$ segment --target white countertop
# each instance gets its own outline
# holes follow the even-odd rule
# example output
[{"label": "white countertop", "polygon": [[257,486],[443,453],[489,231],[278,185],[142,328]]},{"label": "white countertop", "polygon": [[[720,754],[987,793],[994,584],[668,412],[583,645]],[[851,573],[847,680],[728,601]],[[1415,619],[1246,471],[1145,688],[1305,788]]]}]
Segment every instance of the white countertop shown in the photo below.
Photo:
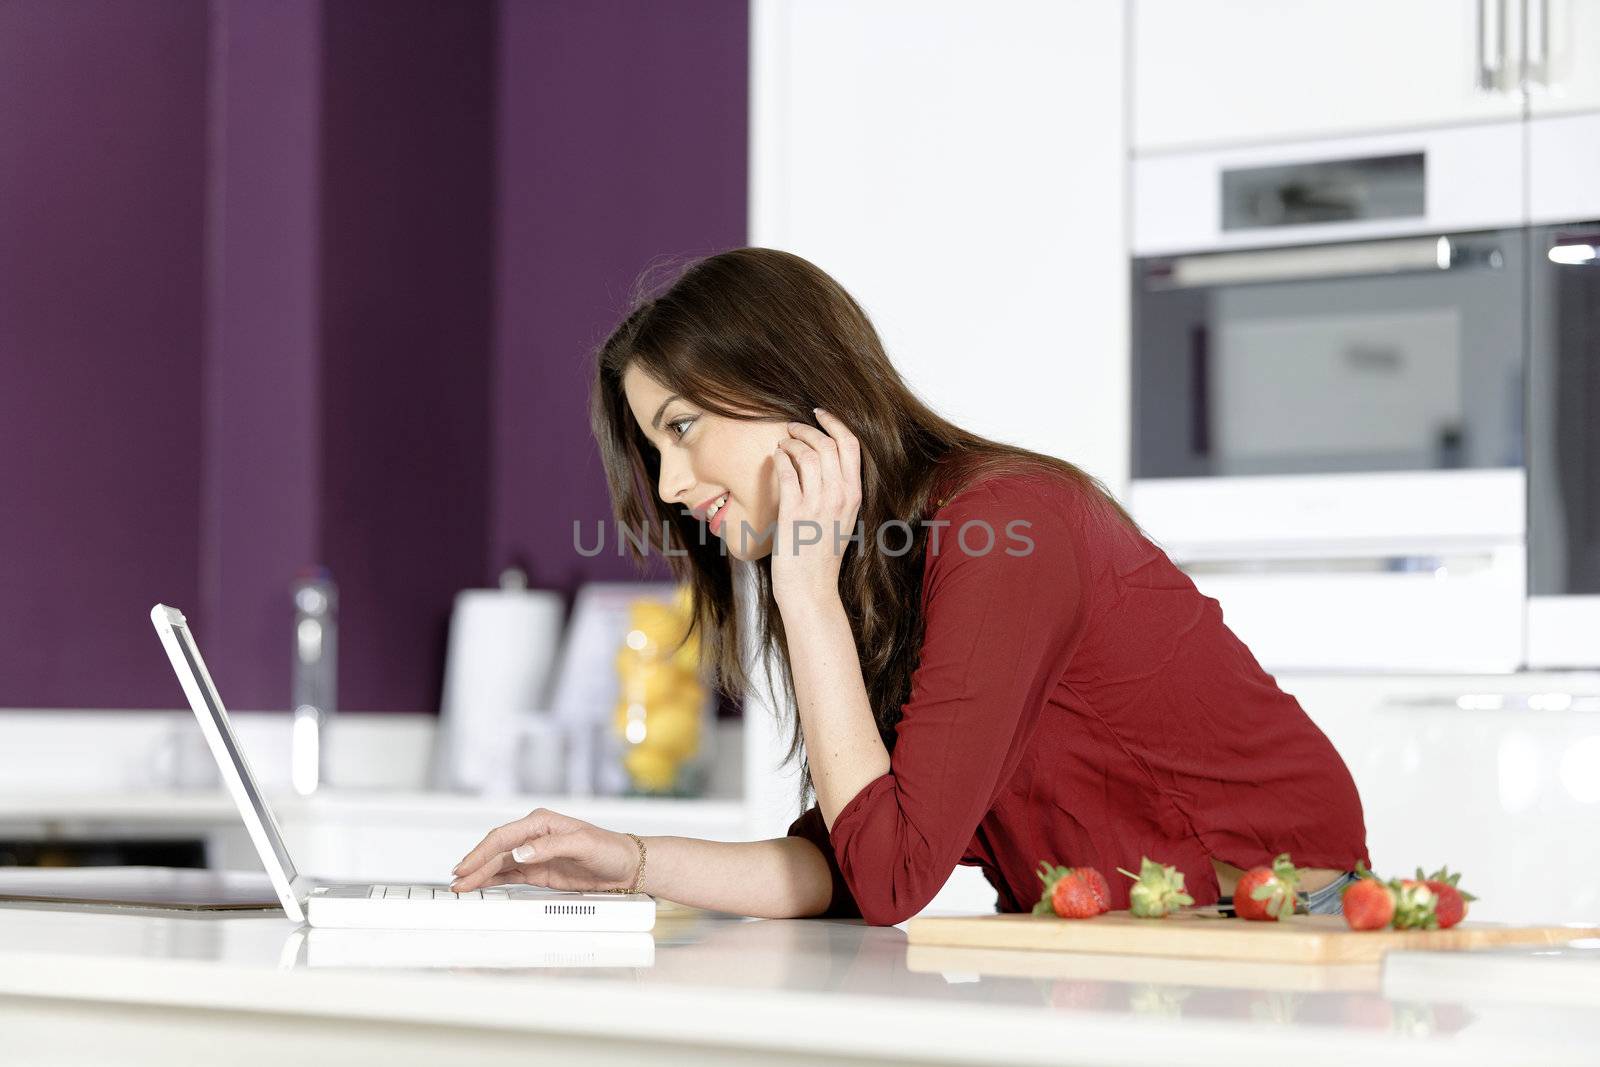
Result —
[{"label": "white countertop", "polygon": [[[1404,1061],[1408,1064],[1547,1062],[1591,1056],[1600,1030],[1587,1003],[1518,1002],[1495,976],[1491,956],[1477,988],[1457,983],[1436,999],[1413,967],[1399,994],[1374,967],[1316,968],[907,946],[902,929],[867,927],[858,921],[752,920],[662,905],[649,966],[556,966],[517,966],[550,958],[538,935],[495,935],[494,964],[486,963],[482,942],[417,939],[408,966],[405,934],[299,928],[280,917],[191,918],[0,905],[0,1018],[14,1062],[41,1062],[60,1047],[63,1026],[83,1038],[100,1026],[115,1034],[120,1062],[154,1062],[200,1040],[219,1017],[251,1033],[227,1058],[234,1067],[287,1054],[289,1034],[397,1062],[422,1062],[425,1054],[495,1048],[589,1053],[595,1062],[677,1059],[692,1063],[760,1050],[798,1052],[819,1060],[967,1063],[1219,1063],[1244,1053],[1291,1058],[1296,1064]],[[1568,954],[1567,967],[1600,968],[1593,947]],[[1532,955],[1497,955],[1526,969]],[[333,947],[344,966],[319,966]]]},{"label": "white countertop", "polygon": [[[421,790],[325,789],[305,798],[286,790],[266,791],[267,798],[280,822],[320,820],[350,822],[402,820],[412,825],[457,825],[464,817],[487,828],[522,815],[536,807],[550,806],[597,823],[668,819],[695,829],[708,828],[723,832],[741,830],[745,807],[738,798],[678,798],[520,795],[486,796]],[[221,788],[204,790],[50,791],[0,791],[0,825],[27,822],[155,823],[235,823],[240,817],[232,799]]]}]

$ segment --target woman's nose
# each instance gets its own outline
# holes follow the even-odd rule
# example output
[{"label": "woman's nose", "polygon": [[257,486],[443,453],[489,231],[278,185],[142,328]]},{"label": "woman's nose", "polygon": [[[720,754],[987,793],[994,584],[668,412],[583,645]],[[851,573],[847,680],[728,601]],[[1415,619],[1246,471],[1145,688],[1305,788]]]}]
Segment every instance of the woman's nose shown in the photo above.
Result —
[{"label": "woman's nose", "polygon": [[693,483],[693,477],[684,465],[663,458],[658,483],[658,493],[662,500],[669,503],[681,503],[687,506],[692,506],[693,502],[687,502],[682,499]]}]

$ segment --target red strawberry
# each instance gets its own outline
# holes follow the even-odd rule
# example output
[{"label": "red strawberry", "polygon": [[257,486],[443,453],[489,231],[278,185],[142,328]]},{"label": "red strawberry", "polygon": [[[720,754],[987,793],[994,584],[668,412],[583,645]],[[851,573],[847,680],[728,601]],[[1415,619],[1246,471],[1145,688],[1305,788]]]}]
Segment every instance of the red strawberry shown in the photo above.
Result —
[{"label": "red strawberry", "polygon": [[1163,865],[1142,855],[1140,874],[1118,867],[1118,872],[1132,878],[1135,884],[1129,890],[1130,911],[1133,916],[1144,918],[1163,918],[1178,908],[1193,905],[1195,900],[1184,889],[1185,875],[1173,865]]},{"label": "red strawberry", "polygon": [[1373,877],[1364,877],[1344,888],[1342,895],[1342,906],[1344,917],[1352,930],[1375,930],[1388,926],[1395,914],[1396,900],[1394,892],[1386,885]]},{"label": "red strawberry", "polygon": [[1396,929],[1435,929],[1439,927],[1439,920],[1436,909],[1438,898],[1425,882],[1412,879],[1392,880],[1386,884],[1395,894],[1396,906],[1391,925]]},{"label": "red strawberry", "polygon": [[1283,916],[1293,914],[1296,908],[1300,872],[1293,865],[1287,852],[1275,857],[1271,867],[1257,867],[1248,871],[1239,879],[1233,894],[1233,909],[1240,918],[1261,921],[1277,921]]},{"label": "red strawberry", "polygon": [[1110,890],[1105,878],[1097,870],[1087,867],[1074,868],[1057,866],[1041,861],[1038,874],[1044,884],[1044,890],[1040,900],[1033,908],[1033,914],[1052,914],[1064,918],[1089,918],[1110,910]]},{"label": "red strawberry", "polygon": [[1419,866],[1416,879],[1433,892],[1436,898],[1435,911],[1440,928],[1450,928],[1462,921],[1467,911],[1467,903],[1477,898],[1457,888],[1459,873],[1453,874],[1445,867],[1430,875],[1425,875]]}]

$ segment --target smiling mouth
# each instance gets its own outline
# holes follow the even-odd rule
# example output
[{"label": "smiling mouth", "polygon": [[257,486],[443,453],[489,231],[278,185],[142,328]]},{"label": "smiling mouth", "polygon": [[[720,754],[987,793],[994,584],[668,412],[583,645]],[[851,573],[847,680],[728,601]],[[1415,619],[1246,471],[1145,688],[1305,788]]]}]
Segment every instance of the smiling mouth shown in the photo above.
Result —
[{"label": "smiling mouth", "polygon": [[717,519],[723,512],[728,502],[730,494],[725,493],[713,503],[708,510],[706,518],[707,525],[715,532],[718,526]]}]

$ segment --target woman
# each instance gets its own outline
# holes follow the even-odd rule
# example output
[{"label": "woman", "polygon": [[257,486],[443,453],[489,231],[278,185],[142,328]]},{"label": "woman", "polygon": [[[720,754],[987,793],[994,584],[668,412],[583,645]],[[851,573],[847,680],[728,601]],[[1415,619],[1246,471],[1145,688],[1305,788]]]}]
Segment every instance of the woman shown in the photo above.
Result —
[{"label": "woman", "polygon": [[646,530],[694,594],[696,626],[720,685],[737,695],[750,685],[739,651],[735,568],[753,580],[761,615],[748,623],[776,654],[780,686],[797,710],[789,756],[800,760],[802,797],[816,800],[781,839],[736,844],[616,833],[544,809],[493,831],[456,867],[458,891],[512,881],[575,890],[639,890],[685,904],[756,916],[859,915],[872,924],[896,924],[923,908],[959,863],[981,866],[1003,911],[1028,910],[1040,895],[1039,861],[1096,867],[1111,880],[1114,907],[1127,907],[1129,881],[1114,873],[1148,856],[1181,871],[1197,904],[1226,899],[1243,870],[1291,852],[1315,911],[1337,911],[1339,890],[1367,855],[1361,805],[1350,774],[1329,741],[1224,624],[1217,602],[1202,595],[1095,480],[1068,462],[981,438],[935,415],[901,381],[862,309],[832,278],[804,259],[781,251],[747,247],[700,260],[657,298],[642,301],[600,348],[590,409],[619,522]]}]

